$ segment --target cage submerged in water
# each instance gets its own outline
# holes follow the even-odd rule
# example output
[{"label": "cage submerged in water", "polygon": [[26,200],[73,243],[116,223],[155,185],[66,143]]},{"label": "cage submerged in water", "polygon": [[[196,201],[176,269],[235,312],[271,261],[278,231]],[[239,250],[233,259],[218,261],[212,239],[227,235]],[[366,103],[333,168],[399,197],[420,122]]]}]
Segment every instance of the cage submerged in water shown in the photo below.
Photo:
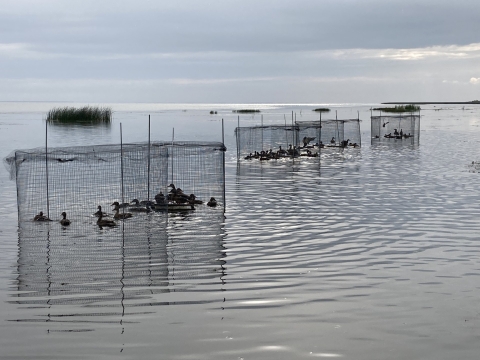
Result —
[{"label": "cage submerged in water", "polygon": [[332,120],[304,121],[296,122],[291,125],[270,125],[243,127],[238,126],[235,130],[235,134],[237,145],[237,160],[244,159],[258,158],[264,160],[293,157],[317,157],[322,149],[326,147],[336,148],[357,147],[361,147],[360,119],[334,119]]},{"label": "cage submerged in water", "polygon": [[222,142],[145,142],[140,143],[52,148],[40,148],[28,150],[16,150],[4,159],[12,178],[16,180],[17,187],[18,217],[20,222],[32,220],[35,215],[41,211],[52,219],[57,219],[64,210],[73,223],[88,223],[100,204],[105,212],[111,211],[110,206],[115,201],[133,206],[132,200],[150,204],[155,207],[157,195],[162,194],[165,200],[163,209],[168,210],[168,206],[177,203],[168,200],[172,184],[188,197],[194,193],[196,201],[193,208],[198,211],[207,211],[212,210],[205,205],[212,196],[217,200],[217,206],[222,209],[225,204],[225,183],[224,176],[225,158],[224,154],[226,149]]},{"label": "cage submerged in water", "polygon": [[409,114],[407,115],[387,115],[371,116],[371,134],[372,142],[390,142],[399,141],[411,144],[419,144],[420,128],[420,114]]}]

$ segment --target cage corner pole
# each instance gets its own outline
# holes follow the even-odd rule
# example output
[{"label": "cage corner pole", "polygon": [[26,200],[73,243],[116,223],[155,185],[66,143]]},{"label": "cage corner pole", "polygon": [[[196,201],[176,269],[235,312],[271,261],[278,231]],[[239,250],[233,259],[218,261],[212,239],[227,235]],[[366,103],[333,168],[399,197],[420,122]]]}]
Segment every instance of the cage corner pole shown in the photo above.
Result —
[{"label": "cage corner pole", "polygon": [[240,140],[240,118],[238,114],[237,121],[237,155],[237,161],[241,160],[240,159],[240,149],[241,145]]},{"label": "cage corner pole", "polygon": [[292,111],[292,143],[292,159],[294,164],[295,152],[295,143],[294,136],[295,138],[294,130],[295,132],[294,125],[294,112]]},{"label": "cage corner pole", "polygon": [[225,154],[226,150],[225,146],[224,127],[224,120],[222,117],[222,141],[223,149],[222,153],[223,161],[223,210],[225,214],[226,206],[226,198],[225,185],[226,181],[225,162]]},{"label": "cage corner pole", "polygon": [[[319,155],[321,154],[321,146],[322,142],[321,140],[322,122],[322,113],[323,112],[319,111],[319,127],[317,143],[318,143],[318,151]],[[320,163],[320,156],[319,157],[318,155],[319,161],[319,165]]]},{"label": "cage corner pole", "polygon": [[263,130],[264,132],[263,125],[263,114],[261,114],[261,148],[263,152],[264,150],[263,135]]},{"label": "cage corner pole", "polygon": [[150,201],[150,176],[151,156],[151,126],[150,115],[149,113],[148,120],[148,157],[147,162],[148,160],[147,167],[147,201]]},{"label": "cage corner pole", "polygon": [[46,187],[46,195],[47,215],[48,220],[49,218],[49,185],[48,166],[48,123],[49,122],[45,121],[45,161]]},{"label": "cage corner pole", "polygon": [[173,158],[174,142],[174,128],[172,128],[172,141],[171,146],[172,150],[171,165],[171,169],[172,173],[171,178],[172,182],[171,180],[172,185],[174,182],[174,175],[173,173],[174,169]]},{"label": "cage corner pole", "polygon": [[[123,205],[125,201],[124,200],[124,173],[123,154],[123,146],[122,127],[122,123],[120,123],[120,147],[121,153],[120,151],[121,169],[121,188],[122,208],[122,213],[125,213],[125,208]],[[124,221],[122,224],[122,230],[124,227]]]}]

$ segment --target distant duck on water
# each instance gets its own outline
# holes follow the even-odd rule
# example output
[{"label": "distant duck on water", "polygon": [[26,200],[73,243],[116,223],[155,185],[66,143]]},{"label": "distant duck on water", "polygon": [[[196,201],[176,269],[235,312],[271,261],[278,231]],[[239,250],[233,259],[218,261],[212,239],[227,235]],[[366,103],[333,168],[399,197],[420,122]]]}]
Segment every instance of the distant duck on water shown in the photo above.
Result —
[{"label": "distant duck on water", "polygon": [[138,199],[133,199],[131,203],[133,203],[133,206],[130,206],[129,209],[130,211],[139,212],[143,212],[148,213],[146,212],[151,212],[150,207],[150,202],[146,202],[145,204],[141,204]]},{"label": "distant duck on water", "polygon": [[99,210],[93,214],[93,215],[97,217],[104,216],[109,216],[106,213],[102,212],[102,208],[99,204],[97,208]]},{"label": "distant duck on water", "polygon": [[60,224],[63,226],[67,226],[71,224],[71,221],[70,220],[66,218],[66,212],[62,212],[62,214],[61,214],[63,218],[60,220]]}]

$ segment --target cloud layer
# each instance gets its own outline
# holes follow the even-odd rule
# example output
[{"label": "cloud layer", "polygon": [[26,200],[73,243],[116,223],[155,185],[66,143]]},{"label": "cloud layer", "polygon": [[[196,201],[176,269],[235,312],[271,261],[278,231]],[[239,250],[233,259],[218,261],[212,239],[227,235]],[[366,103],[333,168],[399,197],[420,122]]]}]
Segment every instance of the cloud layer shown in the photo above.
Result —
[{"label": "cloud layer", "polygon": [[467,100],[478,97],[478,84],[480,45],[476,36],[480,31],[480,24],[474,16],[480,12],[480,3],[460,1],[453,4],[441,1],[406,1],[303,0],[295,3],[285,0],[201,1],[187,0],[178,3],[159,1],[114,2],[110,1],[72,0],[67,3],[59,0],[6,0],[0,10],[0,96],[5,100],[128,101],[188,102],[379,102],[408,97],[417,100]]}]

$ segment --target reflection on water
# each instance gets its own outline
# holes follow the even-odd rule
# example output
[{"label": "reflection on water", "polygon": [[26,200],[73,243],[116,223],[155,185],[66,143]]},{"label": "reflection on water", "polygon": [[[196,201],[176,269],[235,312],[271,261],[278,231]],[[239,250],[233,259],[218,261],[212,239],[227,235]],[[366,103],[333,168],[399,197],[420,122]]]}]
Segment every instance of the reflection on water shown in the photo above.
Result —
[{"label": "reflection on water", "polygon": [[[142,214],[123,222],[116,228],[99,229],[95,224],[96,218],[92,217],[90,224],[82,224],[84,231],[78,232],[72,227],[63,227],[56,223],[22,222],[19,229],[19,250],[16,286],[18,290],[11,301],[22,307],[23,311],[18,319],[9,319],[21,322],[45,322],[47,331],[96,331],[99,323],[126,322],[130,317],[156,312],[143,308],[170,304],[169,300],[162,300],[162,293],[190,291],[199,282],[223,284],[224,280],[225,249],[223,243],[223,213],[213,210],[208,213],[197,214],[193,212],[173,215],[167,227],[162,214]],[[176,304],[195,304],[195,299],[188,301],[176,301]]]}]

